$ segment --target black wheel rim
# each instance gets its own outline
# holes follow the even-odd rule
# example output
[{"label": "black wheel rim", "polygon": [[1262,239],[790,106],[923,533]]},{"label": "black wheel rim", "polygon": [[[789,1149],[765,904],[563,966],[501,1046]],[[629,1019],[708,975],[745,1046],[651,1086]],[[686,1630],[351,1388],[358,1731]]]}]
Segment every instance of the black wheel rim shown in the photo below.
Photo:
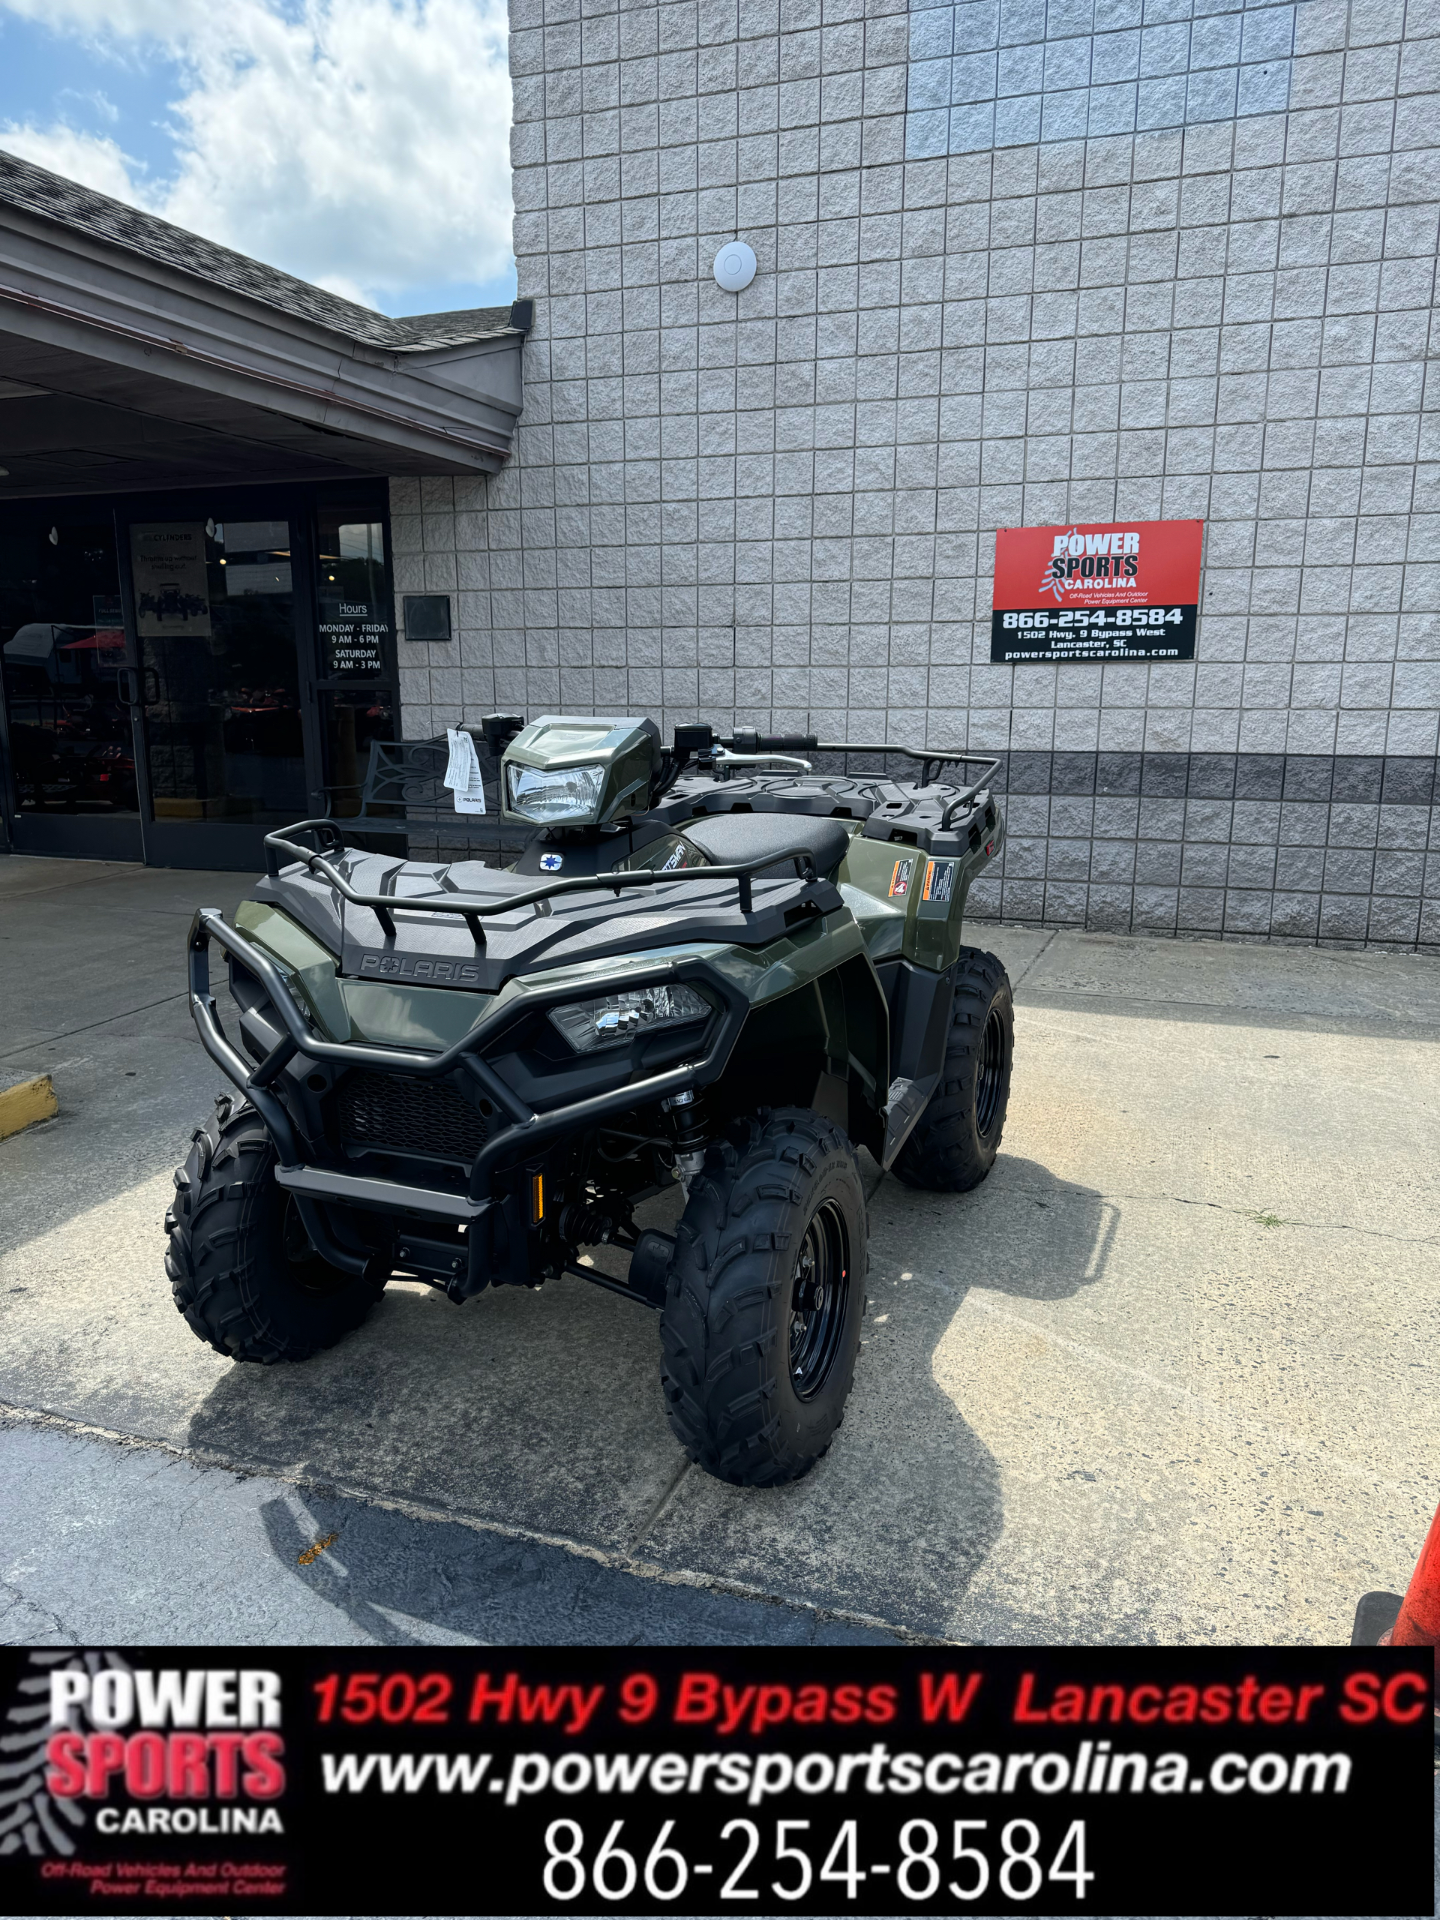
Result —
[{"label": "black wheel rim", "polygon": [[1004,1022],[998,1010],[992,1006],[988,1014],[985,1026],[976,1085],[976,1125],[978,1134],[983,1138],[992,1131],[998,1113],[1003,1079],[1005,1044]]},{"label": "black wheel rim", "polygon": [[789,1362],[792,1388],[799,1400],[810,1400],[825,1385],[839,1351],[846,1317],[850,1280],[850,1258],[848,1234],[842,1213],[836,1203],[827,1201],[817,1210],[806,1229],[792,1277],[790,1299]]}]

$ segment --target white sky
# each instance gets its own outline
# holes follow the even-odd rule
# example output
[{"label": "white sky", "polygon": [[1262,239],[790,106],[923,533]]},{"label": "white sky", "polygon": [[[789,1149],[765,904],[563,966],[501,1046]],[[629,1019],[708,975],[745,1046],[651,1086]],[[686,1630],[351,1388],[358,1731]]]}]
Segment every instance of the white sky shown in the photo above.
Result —
[{"label": "white sky", "polygon": [[0,0],[0,146],[333,290],[394,313],[509,300],[513,289],[508,141],[510,116],[504,0],[42,0]]}]

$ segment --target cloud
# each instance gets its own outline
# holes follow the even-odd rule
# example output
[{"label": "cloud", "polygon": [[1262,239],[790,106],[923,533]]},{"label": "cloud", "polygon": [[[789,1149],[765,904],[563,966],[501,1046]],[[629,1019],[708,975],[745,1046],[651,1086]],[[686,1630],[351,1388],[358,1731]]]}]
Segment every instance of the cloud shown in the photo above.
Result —
[{"label": "cloud", "polygon": [[112,138],[91,135],[60,124],[44,130],[32,126],[6,125],[0,132],[0,146],[20,157],[111,196],[138,205],[147,204],[141,187],[134,178],[137,165]]},{"label": "cloud", "polygon": [[407,285],[484,281],[506,273],[511,260],[510,99],[503,0],[234,0],[0,0],[0,7],[84,39],[92,49],[131,60],[148,50],[175,62],[181,85],[166,107],[177,163],[169,180],[151,180],[115,137],[31,124],[0,130],[0,145],[310,280],[377,300]]}]

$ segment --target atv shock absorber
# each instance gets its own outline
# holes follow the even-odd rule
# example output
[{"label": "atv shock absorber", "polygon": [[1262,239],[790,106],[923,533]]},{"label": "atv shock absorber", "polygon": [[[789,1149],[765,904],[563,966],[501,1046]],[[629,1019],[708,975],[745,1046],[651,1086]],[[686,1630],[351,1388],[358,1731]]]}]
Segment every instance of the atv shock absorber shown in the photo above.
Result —
[{"label": "atv shock absorber", "polygon": [[703,1101],[693,1090],[688,1089],[663,1100],[662,1106],[668,1118],[674,1140],[676,1169],[688,1198],[691,1180],[702,1170],[707,1132]]},{"label": "atv shock absorber", "polygon": [[559,1217],[559,1231],[562,1241],[583,1245],[630,1244],[633,1234],[629,1221],[613,1208],[589,1203],[572,1203],[564,1208]]}]

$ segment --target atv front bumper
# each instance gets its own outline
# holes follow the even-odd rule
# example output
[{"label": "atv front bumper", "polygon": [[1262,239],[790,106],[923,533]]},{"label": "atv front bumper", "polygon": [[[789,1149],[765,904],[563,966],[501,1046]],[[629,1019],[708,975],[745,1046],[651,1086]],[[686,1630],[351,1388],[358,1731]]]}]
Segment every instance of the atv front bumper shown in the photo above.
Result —
[{"label": "atv front bumper", "polygon": [[[526,1240],[516,1192],[497,1193],[497,1174],[519,1167],[566,1136],[580,1135],[631,1110],[710,1083],[722,1074],[751,1004],[742,989],[699,954],[625,970],[625,990],[693,982],[716,1008],[691,1057],[663,1071],[629,1079],[620,1086],[539,1110],[524,1101],[485,1057],[499,1050],[520,1021],[578,997],[574,980],[527,982],[526,994],[500,1007],[445,1052],[424,1053],[322,1037],[287,983],[284,971],[265,950],[227,923],[217,908],[201,908],[188,936],[189,1000],[204,1050],[255,1108],[276,1147],[276,1182],[291,1192],[316,1250],[341,1271],[360,1272],[374,1266],[376,1255],[347,1246],[330,1215],[334,1206],[415,1220],[419,1232],[427,1220],[464,1228],[465,1253],[447,1287],[456,1298],[482,1291],[497,1270],[519,1269]],[[302,1084],[312,1062],[345,1071],[356,1066],[435,1082],[463,1070],[495,1110],[497,1121],[470,1165],[463,1193],[360,1174],[305,1153],[286,1098]],[[262,1061],[252,1065],[226,1037],[210,987],[209,948],[212,938],[260,981],[283,1032]]]}]

